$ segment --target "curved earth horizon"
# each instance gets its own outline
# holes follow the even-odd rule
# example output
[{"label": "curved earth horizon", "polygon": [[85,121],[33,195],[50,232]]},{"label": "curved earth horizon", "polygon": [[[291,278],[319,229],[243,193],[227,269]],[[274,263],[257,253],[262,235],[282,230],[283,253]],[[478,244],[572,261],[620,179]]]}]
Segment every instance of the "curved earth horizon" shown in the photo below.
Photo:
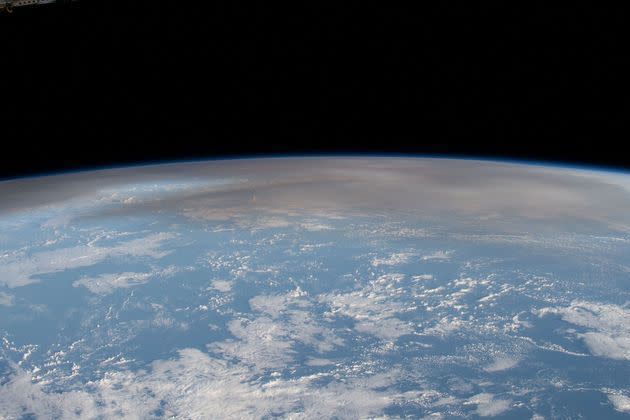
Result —
[{"label": "curved earth horizon", "polygon": [[630,174],[620,172],[496,161],[408,157],[333,156],[216,160],[97,170],[0,182],[0,418],[365,418],[477,418],[626,418],[630,413]]}]

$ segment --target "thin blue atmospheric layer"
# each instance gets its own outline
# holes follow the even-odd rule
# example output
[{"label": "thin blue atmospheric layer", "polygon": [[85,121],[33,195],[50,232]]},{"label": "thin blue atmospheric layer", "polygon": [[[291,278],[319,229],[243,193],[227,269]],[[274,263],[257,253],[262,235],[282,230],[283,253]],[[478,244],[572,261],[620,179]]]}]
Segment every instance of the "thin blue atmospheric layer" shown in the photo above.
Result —
[{"label": "thin blue atmospheric layer", "polygon": [[180,214],[138,212],[119,217],[116,213],[75,219],[69,227],[58,221],[44,228],[35,220],[7,225],[0,239],[3,284],[0,288],[0,417],[46,416],[59,418],[137,416],[142,418],[178,416],[183,418],[303,416],[309,418],[411,417],[590,418],[626,418],[630,410],[630,314],[627,258],[630,253],[630,236],[603,232],[599,235],[538,233],[524,237],[494,233],[491,225],[452,229],[448,219],[430,220],[402,215],[284,214],[250,218],[193,220]]},{"label": "thin blue atmospheric layer", "polygon": [[554,160],[549,160],[488,156],[480,154],[475,155],[465,154],[388,153],[378,153],[366,152],[362,153],[352,152],[343,153],[339,152],[331,152],[329,153],[314,153],[310,154],[296,153],[245,155],[234,156],[230,155],[209,157],[193,157],[174,160],[150,160],[133,163],[90,166],[28,175],[0,178],[0,182],[7,182],[19,179],[33,179],[54,176],[59,176],[120,169],[132,169],[170,165],[193,164],[227,161],[244,161],[256,159],[294,159],[299,158],[308,159],[319,158],[323,159],[340,158],[347,159],[351,158],[362,159],[368,158],[375,159],[434,159],[468,161],[506,164],[558,169],[563,170],[576,170],[610,174],[629,175],[630,171],[626,167],[596,164],[584,162],[565,162]]}]

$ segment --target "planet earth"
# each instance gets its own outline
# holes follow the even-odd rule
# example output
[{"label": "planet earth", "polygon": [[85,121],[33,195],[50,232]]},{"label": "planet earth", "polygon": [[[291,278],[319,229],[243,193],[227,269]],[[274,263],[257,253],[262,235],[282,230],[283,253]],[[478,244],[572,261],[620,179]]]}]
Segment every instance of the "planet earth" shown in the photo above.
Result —
[{"label": "planet earth", "polygon": [[630,175],[619,171],[514,162],[410,157],[333,156],[222,160],[114,168],[4,181],[0,183],[0,419],[54,418],[391,418],[628,418],[630,414]]}]

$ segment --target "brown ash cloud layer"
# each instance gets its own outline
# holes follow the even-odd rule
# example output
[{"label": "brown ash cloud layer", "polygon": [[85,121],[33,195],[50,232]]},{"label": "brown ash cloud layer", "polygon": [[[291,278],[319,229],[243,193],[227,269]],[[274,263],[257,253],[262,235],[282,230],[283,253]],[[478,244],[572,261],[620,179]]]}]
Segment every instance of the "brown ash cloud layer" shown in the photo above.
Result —
[{"label": "brown ash cloud layer", "polygon": [[[93,200],[97,197],[101,202],[108,192],[132,188],[124,200],[105,206],[96,204],[81,213],[81,217],[95,217],[159,211],[186,214],[196,219],[227,219],[265,213],[274,214],[306,214],[322,211],[392,214],[397,213],[421,217],[455,217],[467,223],[522,226],[529,223],[533,227],[547,225],[559,227],[574,226],[577,230],[604,225],[613,230],[630,232],[630,177],[626,175],[542,166],[467,160],[409,158],[319,157],[302,158],[249,159],[182,163],[105,170],[0,182],[0,215],[15,214],[25,210]],[[162,183],[180,186],[134,197],[133,191]]]}]

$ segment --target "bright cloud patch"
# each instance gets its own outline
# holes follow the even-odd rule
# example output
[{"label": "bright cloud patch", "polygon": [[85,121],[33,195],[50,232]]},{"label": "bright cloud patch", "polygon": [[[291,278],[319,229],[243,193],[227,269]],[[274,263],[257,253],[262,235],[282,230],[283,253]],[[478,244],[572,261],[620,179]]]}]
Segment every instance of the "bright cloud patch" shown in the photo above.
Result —
[{"label": "bright cloud patch", "polygon": [[507,357],[499,357],[493,362],[484,369],[485,371],[490,372],[497,372],[502,371],[513,368],[519,363],[518,359]]},{"label": "bright cloud patch", "polygon": [[359,322],[355,325],[355,330],[359,332],[367,333],[386,340],[395,340],[404,335],[412,333],[414,330],[412,326],[394,317],[372,321],[368,320]]},{"label": "bright cloud patch", "polygon": [[587,332],[576,333],[584,342],[592,354],[613,359],[624,360],[630,360],[630,310],[616,305],[594,303],[583,301],[574,301],[569,307],[544,308],[538,311],[538,315],[542,317],[548,314],[557,314],[566,322],[585,328]]},{"label": "bright cloud patch", "polygon": [[165,269],[142,273],[134,272],[130,272],[111,274],[104,274],[94,277],[84,277],[72,283],[74,287],[85,287],[93,293],[101,295],[107,295],[113,293],[116,289],[127,288],[146,283],[153,278],[170,276],[179,270],[175,267],[170,267]]},{"label": "bright cloud patch", "polygon": [[4,292],[0,292],[0,306],[13,306],[14,296],[12,295]]},{"label": "bright cloud patch", "polygon": [[510,400],[495,398],[494,394],[486,393],[480,393],[470,398],[467,403],[477,405],[476,413],[480,416],[495,416],[509,410],[511,404]]},{"label": "bright cloud patch", "polygon": [[626,413],[630,413],[630,397],[624,395],[618,394],[608,394],[608,398],[611,403],[615,409],[615,410]]},{"label": "bright cloud patch", "polygon": [[421,259],[426,261],[427,260],[446,260],[450,259],[452,255],[452,251],[436,251],[436,252],[422,256]]},{"label": "bright cloud patch", "polygon": [[232,282],[231,282],[227,280],[214,280],[211,284],[212,288],[218,291],[226,293],[231,291],[232,289]]},{"label": "bright cloud patch", "polygon": [[307,366],[326,366],[333,365],[335,362],[331,360],[327,359],[319,358],[311,358],[306,361]]},{"label": "bright cloud patch", "polygon": [[158,259],[168,255],[169,251],[161,249],[165,241],[172,239],[175,235],[168,233],[155,233],[143,238],[136,239],[109,246],[99,246],[89,243],[73,247],[44,251],[29,255],[13,255],[5,258],[2,262],[3,272],[0,278],[0,285],[5,285],[11,288],[19,287],[38,282],[37,275],[53,273],[83,267],[88,267],[111,258],[122,257],[147,257]]},{"label": "bright cloud patch", "polygon": [[412,333],[415,328],[397,318],[396,314],[404,311],[404,306],[396,300],[396,286],[404,279],[404,275],[395,273],[380,276],[361,289],[349,293],[321,295],[317,298],[330,307],[329,316],[343,316],[352,318],[356,321],[355,328],[358,332],[367,333],[386,340],[395,340],[404,335]]},{"label": "bright cloud patch", "polygon": [[[396,377],[387,373],[350,378],[342,382],[328,375],[315,374],[289,380],[276,379],[263,383],[254,379],[255,373],[246,366],[216,359],[196,349],[181,349],[176,359],[154,361],[148,371],[120,371],[107,374],[102,379],[90,383],[85,389],[58,393],[47,392],[42,385],[32,383],[29,375],[22,371],[0,387],[0,418],[17,418],[29,413],[38,418],[93,418],[102,417],[151,418],[157,416],[199,419],[216,416],[227,418],[260,418],[278,415],[308,418],[360,418],[378,415],[398,396],[390,389]],[[321,380],[326,380],[327,384],[322,387]]]},{"label": "bright cloud patch", "polygon": [[315,232],[320,231],[331,230],[334,228],[331,226],[326,224],[314,222],[305,222],[300,224],[301,228],[307,231]]},{"label": "bright cloud patch", "polygon": [[255,314],[233,320],[228,323],[228,329],[235,339],[209,344],[208,349],[213,352],[231,360],[237,360],[250,366],[257,371],[263,371],[267,369],[279,369],[289,365],[293,362],[296,353],[294,348],[297,344],[310,347],[319,353],[324,353],[344,344],[343,340],[335,335],[331,329],[317,321],[314,316],[309,310],[312,303],[307,299],[306,294],[299,289],[280,295],[260,295],[250,299],[249,304]]},{"label": "bright cloud patch", "polygon": [[371,262],[372,266],[377,267],[383,265],[387,266],[391,266],[403,264],[409,262],[410,258],[416,254],[405,252],[400,253],[394,253],[384,258],[374,258]]}]

